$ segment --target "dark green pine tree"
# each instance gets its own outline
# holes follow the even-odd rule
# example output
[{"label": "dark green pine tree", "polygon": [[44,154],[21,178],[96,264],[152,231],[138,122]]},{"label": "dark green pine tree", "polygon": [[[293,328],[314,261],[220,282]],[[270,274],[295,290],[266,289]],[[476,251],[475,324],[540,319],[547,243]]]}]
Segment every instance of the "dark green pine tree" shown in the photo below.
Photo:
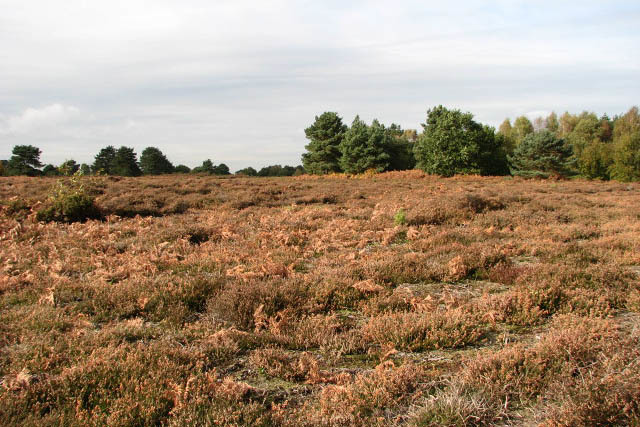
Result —
[{"label": "dark green pine tree", "polygon": [[526,176],[540,176],[545,177],[551,175],[564,176],[569,175],[573,165],[571,146],[562,139],[558,138],[554,133],[548,130],[540,130],[542,131],[527,135],[515,149],[513,155],[509,157],[513,175]]},{"label": "dark green pine tree", "polygon": [[310,142],[305,147],[307,152],[302,155],[302,159],[305,170],[309,173],[314,174],[324,174],[341,171],[340,162],[341,153],[340,146],[347,128],[343,123],[341,118],[334,112],[326,112],[321,115],[316,117],[314,123],[309,127],[305,129],[305,135]]},{"label": "dark green pine tree", "polygon": [[114,173],[114,162],[116,154],[116,149],[110,145],[98,151],[100,152],[95,156],[94,162],[91,168],[94,174],[105,174],[110,175]]},{"label": "dark green pine tree", "polygon": [[137,156],[133,148],[122,146],[116,151],[113,163],[113,174],[123,176],[140,176],[142,173],[137,161]]},{"label": "dark green pine tree", "polygon": [[12,151],[12,156],[9,160],[7,166],[9,176],[10,175],[23,175],[34,176],[38,175],[42,172],[36,168],[42,167],[40,160],[41,150],[35,146],[29,145],[15,145]]},{"label": "dark green pine tree", "polygon": [[390,144],[391,135],[379,121],[375,119],[370,127],[357,116],[346,133],[340,147],[342,154],[340,161],[340,165],[343,170],[348,173],[362,173],[371,169],[382,172],[388,169],[390,164],[390,157],[387,151]]},{"label": "dark green pine tree", "polygon": [[148,175],[153,175],[168,174],[174,172],[174,166],[158,148],[154,147],[147,147],[142,152],[140,158],[140,168],[143,174]]}]

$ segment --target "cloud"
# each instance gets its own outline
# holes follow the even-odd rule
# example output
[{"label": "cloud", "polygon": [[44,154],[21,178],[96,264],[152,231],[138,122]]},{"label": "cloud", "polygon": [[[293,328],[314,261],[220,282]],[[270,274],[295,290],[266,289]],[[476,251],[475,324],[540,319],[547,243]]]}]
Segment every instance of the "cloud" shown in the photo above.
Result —
[{"label": "cloud", "polygon": [[624,112],[640,98],[639,6],[627,1],[536,2],[535,6],[524,0],[465,1],[462,8],[438,1],[401,0],[392,6],[385,0],[324,1],[274,0],[259,2],[248,0],[155,0],[116,0],[108,2],[65,1],[63,5],[43,0],[3,0],[3,12],[0,16],[0,57],[5,58],[0,69],[0,159],[8,155],[12,144],[39,144],[44,161],[58,163],[70,157],[89,163],[100,148],[110,144],[133,146],[139,154],[146,146],[157,146],[174,162],[195,166],[207,158],[226,163],[233,169],[277,163],[298,164],[306,143],[303,130],[323,111],[338,111],[348,124],[357,113],[368,122],[374,118],[418,129],[428,108],[440,104],[473,112],[478,120],[496,126],[505,118],[540,111],[591,111],[614,114]]},{"label": "cloud", "polygon": [[4,120],[0,126],[0,132],[6,134],[23,135],[38,131],[47,130],[61,125],[70,121],[79,116],[80,112],[79,109],[73,106],[68,106],[60,104],[54,104],[39,108],[28,108],[18,115],[14,116],[10,116]]}]

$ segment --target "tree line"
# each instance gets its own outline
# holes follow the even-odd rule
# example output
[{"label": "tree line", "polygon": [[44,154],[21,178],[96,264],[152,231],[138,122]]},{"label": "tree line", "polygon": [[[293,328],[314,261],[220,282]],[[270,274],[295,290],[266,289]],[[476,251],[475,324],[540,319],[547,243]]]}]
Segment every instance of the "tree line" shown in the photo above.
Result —
[{"label": "tree line", "polygon": [[371,169],[377,172],[417,168],[431,174],[446,176],[461,174],[539,176],[579,176],[591,179],[630,181],[640,180],[640,118],[637,107],[631,108],[626,114],[609,118],[606,114],[601,117],[589,112],[573,115],[567,112],[558,118],[554,112],[545,118],[539,117],[532,122],[525,116],[517,117],[512,125],[508,118],[502,123],[497,131],[492,127],[475,122],[471,113],[439,106],[429,109],[420,134],[413,130],[403,130],[395,123],[387,127],[375,120],[369,125],[356,116],[350,127],[343,124],[341,116],[334,112],[327,112],[315,117],[315,122],[304,131],[309,142],[302,157],[305,170],[311,174],[344,173],[362,173]]},{"label": "tree line", "polygon": [[[349,127],[336,112],[324,112],[304,131],[308,142],[300,167],[273,165],[257,170],[248,166],[235,174],[250,176],[289,176],[307,173],[313,174],[381,172],[417,168],[431,174],[446,176],[461,174],[539,176],[577,176],[592,179],[631,181],[640,181],[640,115],[637,107],[632,107],[627,113],[610,118],[606,113],[599,117],[594,113],[571,114],[567,112],[558,117],[556,113],[530,120],[524,115],[513,120],[505,119],[498,129],[477,122],[469,112],[437,106],[428,111],[420,133],[412,129],[403,130],[398,124],[385,125],[374,119],[369,125],[357,115]],[[40,149],[30,145],[14,146],[12,159],[0,161],[0,175],[70,175],[80,170],[85,174],[102,174],[126,176],[153,175],[172,173],[203,173],[215,175],[230,175],[229,167],[223,163],[216,165],[209,158],[193,169],[183,165],[174,166],[157,147],[148,147],[143,150],[139,160],[133,148],[108,146],[99,151],[92,165],[78,164],[73,160],[68,160],[58,166],[40,164]]]},{"label": "tree line", "polygon": [[[223,163],[216,165],[209,159],[203,161],[201,165],[192,169],[182,164],[174,166],[157,147],[148,147],[143,150],[139,159],[134,149],[130,147],[122,146],[117,149],[111,145],[101,149],[95,157],[93,164],[79,164],[74,160],[67,160],[58,166],[50,164],[44,165],[40,162],[41,150],[33,145],[18,145],[13,147],[12,156],[9,160],[0,160],[0,176],[13,176],[17,175],[38,176],[52,176],[71,175],[80,171],[85,175],[106,175],[127,176],[156,175],[176,173],[201,173],[215,175],[231,175],[229,167]],[[290,176],[304,173],[302,166],[292,166],[270,165],[257,170],[251,167],[245,168],[235,172],[240,175],[264,177],[273,176]]]}]

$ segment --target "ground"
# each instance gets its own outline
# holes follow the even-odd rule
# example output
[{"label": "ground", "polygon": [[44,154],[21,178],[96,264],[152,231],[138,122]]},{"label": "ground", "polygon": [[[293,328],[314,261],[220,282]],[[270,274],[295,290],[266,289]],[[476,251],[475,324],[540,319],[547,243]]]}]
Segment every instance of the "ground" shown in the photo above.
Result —
[{"label": "ground", "polygon": [[413,171],[356,177],[226,178],[186,175],[135,178],[89,177],[82,179],[104,214],[104,219],[70,224],[37,222],[36,215],[57,180],[48,178],[0,178],[0,424],[5,425],[457,425],[579,425],[640,424],[640,184],[477,177],[437,178]]}]

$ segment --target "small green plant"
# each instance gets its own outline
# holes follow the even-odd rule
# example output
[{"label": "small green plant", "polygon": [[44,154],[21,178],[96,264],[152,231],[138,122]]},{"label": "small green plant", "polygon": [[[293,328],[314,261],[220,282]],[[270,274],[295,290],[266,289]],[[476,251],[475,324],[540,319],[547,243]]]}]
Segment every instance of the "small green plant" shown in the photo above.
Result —
[{"label": "small green plant", "polygon": [[67,180],[60,179],[52,189],[48,199],[43,208],[38,211],[36,216],[39,221],[51,222],[52,221],[69,223],[101,218],[101,212],[95,203],[95,199],[90,193],[82,181],[82,172],[78,171]]},{"label": "small green plant", "polygon": [[407,223],[406,214],[403,208],[399,209],[394,216],[394,221],[395,225],[406,225]]}]

